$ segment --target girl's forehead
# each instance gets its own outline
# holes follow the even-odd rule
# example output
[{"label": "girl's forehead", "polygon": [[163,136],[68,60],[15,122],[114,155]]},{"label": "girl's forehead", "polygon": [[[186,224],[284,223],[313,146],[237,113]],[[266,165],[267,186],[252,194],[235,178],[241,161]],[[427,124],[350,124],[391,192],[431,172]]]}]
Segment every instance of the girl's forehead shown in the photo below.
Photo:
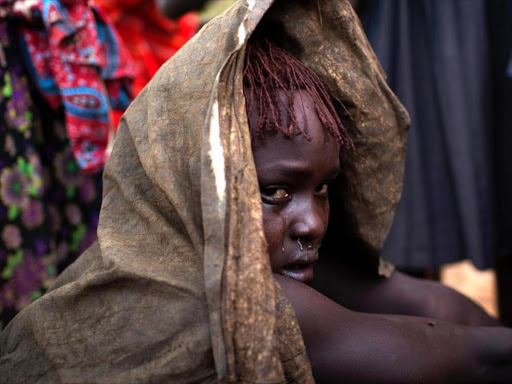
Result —
[{"label": "girl's forehead", "polygon": [[285,169],[300,169],[313,172],[318,169],[339,167],[339,158],[340,146],[337,140],[328,133],[317,115],[311,98],[297,94],[294,100],[295,110],[299,127],[305,133],[292,136],[285,135],[281,132],[267,132],[263,141],[258,139],[254,140],[252,145],[254,158],[256,163],[258,172],[272,172]]},{"label": "girl's forehead", "polygon": [[[276,90],[282,103],[275,105],[276,113],[268,114],[258,109],[253,100],[253,105],[248,108],[248,118],[251,129],[251,138],[253,146],[264,143],[273,138],[283,136],[292,139],[297,136],[301,136],[309,140],[311,128],[319,126],[324,133],[329,133],[327,129],[320,121],[315,103],[312,97],[305,90],[298,90],[290,92],[285,92],[281,90]],[[256,137],[252,134],[257,126],[261,124],[264,119],[262,134]],[[288,131],[283,133],[277,126],[285,127]],[[292,119],[296,120],[297,127],[292,126]],[[327,116],[328,119],[334,120],[333,116]]]}]

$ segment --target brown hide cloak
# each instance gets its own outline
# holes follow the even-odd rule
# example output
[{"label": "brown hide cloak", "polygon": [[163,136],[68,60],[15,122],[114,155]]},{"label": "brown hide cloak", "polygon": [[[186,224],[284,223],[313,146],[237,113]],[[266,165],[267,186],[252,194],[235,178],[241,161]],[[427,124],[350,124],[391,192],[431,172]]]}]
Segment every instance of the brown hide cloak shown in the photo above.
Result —
[{"label": "brown hide cloak", "polygon": [[348,2],[336,0],[242,0],[208,24],[164,66],[124,114],[104,176],[105,182],[98,241],[61,275],[51,291],[21,312],[9,325],[0,337],[0,383],[182,383],[239,382],[260,383],[313,382],[307,356],[293,311],[271,275],[262,227],[260,195],[251,150],[241,77],[245,43],[256,27],[287,49],[318,74],[349,109],[353,117],[355,152],[342,154],[343,179],[332,216],[340,221],[333,224],[334,234],[343,227],[344,249],[354,249],[375,267],[400,194],[408,116],[385,83],[381,69]]}]

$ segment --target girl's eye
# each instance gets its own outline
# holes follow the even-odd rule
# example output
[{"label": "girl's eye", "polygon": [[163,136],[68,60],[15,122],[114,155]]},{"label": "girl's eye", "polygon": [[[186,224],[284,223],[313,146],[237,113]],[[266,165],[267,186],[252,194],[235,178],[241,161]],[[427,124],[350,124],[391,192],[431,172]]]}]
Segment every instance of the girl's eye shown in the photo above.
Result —
[{"label": "girl's eye", "polygon": [[329,188],[329,184],[327,183],[323,183],[319,187],[318,186],[316,191],[317,195],[323,196],[327,196],[328,194]]},{"label": "girl's eye", "polygon": [[262,189],[261,194],[263,202],[270,204],[277,204],[289,201],[291,197],[286,188],[278,186],[271,186]]}]

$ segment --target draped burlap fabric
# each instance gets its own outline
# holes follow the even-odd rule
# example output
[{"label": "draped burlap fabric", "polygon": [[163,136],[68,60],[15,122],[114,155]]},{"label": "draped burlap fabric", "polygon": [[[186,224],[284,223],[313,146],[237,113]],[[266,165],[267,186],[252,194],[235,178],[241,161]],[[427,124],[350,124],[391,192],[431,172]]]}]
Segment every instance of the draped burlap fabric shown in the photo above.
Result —
[{"label": "draped burlap fabric", "polygon": [[121,122],[104,175],[104,197],[99,226],[99,240],[60,276],[50,292],[21,312],[2,333],[0,340],[0,383],[196,383],[221,382],[260,383],[313,382],[308,359],[293,310],[272,277],[262,228],[261,205],[246,116],[241,75],[245,42],[256,29],[287,49],[316,72],[351,111],[355,152],[341,154],[344,174],[333,214],[344,226],[336,226],[352,244],[377,267],[378,254],[386,236],[401,189],[407,115],[386,85],[384,77],[349,3],[337,0],[242,0],[208,24],[164,66],[128,109]]}]

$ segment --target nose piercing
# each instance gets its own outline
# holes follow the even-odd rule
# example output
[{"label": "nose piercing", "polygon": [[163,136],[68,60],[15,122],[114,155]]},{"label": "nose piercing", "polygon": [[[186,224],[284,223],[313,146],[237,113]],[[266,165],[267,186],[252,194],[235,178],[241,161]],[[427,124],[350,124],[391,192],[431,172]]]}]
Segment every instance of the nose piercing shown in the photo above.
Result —
[{"label": "nose piercing", "polygon": [[[300,251],[302,251],[304,250],[304,246],[302,241],[299,237],[299,239],[297,239],[298,245],[299,245]],[[313,248],[313,244],[312,246],[311,242],[307,241],[306,243],[307,243],[306,247],[307,249],[311,249]]]}]

